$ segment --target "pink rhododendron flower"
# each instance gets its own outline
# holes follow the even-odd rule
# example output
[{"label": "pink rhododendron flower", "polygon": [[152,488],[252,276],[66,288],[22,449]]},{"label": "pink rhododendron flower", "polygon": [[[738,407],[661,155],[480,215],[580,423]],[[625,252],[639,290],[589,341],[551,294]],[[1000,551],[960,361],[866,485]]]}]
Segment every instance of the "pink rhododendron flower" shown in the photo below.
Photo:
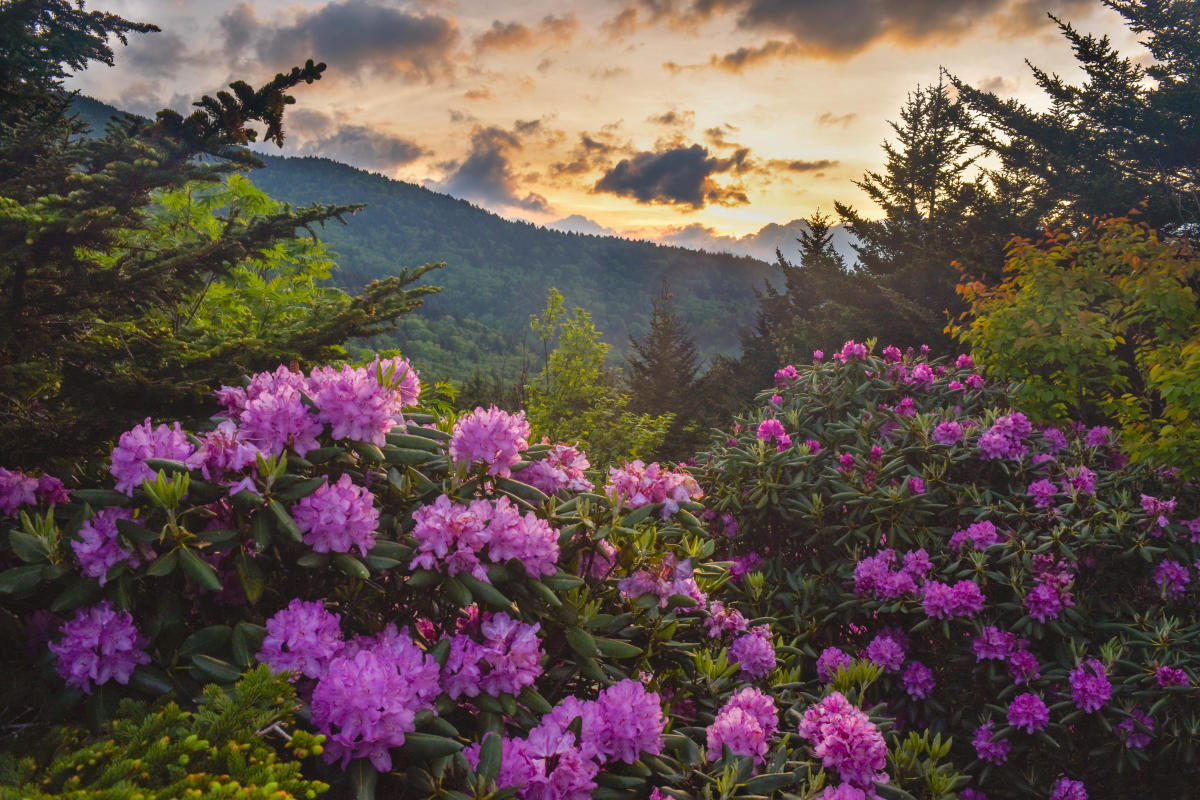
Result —
[{"label": "pink rhododendron flower", "polygon": [[318,678],[323,675],[332,659],[341,653],[344,643],[340,625],[340,615],[327,611],[320,601],[308,602],[297,598],[266,621],[267,634],[256,657],[276,672],[288,671],[311,678]]},{"label": "pink rhododendron flower", "polygon": [[105,586],[107,573],[114,565],[126,560],[135,568],[138,564],[138,560],[132,553],[121,546],[118,540],[117,520],[132,520],[132,513],[128,510],[116,507],[108,507],[99,510],[80,527],[77,540],[71,540],[71,547],[79,561],[83,576],[97,578],[100,586]]},{"label": "pink rhododendron flower", "polygon": [[38,488],[38,480],[19,471],[10,471],[0,466],[0,512],[10,517],[16,516],[18,508],[23,505],[32,505],[36,503],[36,492]]},{"label": "pink rhododendron flower", "polygon": [[767,676],[776,666],[776,658],[774,649],[771,643],[771,634],[769,626],[761,625],[753,628],[747,633],[739,637],[729,649],[729,661],[738,663],[741,675],[752,680]]},{"label": "pink rhododendron flower", "polygon": [[1029,734],[1045,729],[1049,721],[1049,711],[1045,703],[1039,695],[1032,693],[1023,693],[1015,697],[1009,704],[1007,719],[1010,725]]},{"label": "pink rhododendron flower", "polygon": [[487,465],[487,474],[506,478],[511,476],[511,468],[520,460],[522,452],[527,449],[530,430],[523,411],[513,415],[494,406],[486,410],[478,408],[455,423],[449,449],[450,459],[459,464],[465,463],[469,469],[477,462]]},{"label": "pink rhododendron flower", "polygon": [[554,495],[563,490],[591,492],[595,487],[586,477],[586,470],[591,466],[586,455],[575,447],[563,444],[556,444],[551,447],[545,458],[535,461],[515,475],[518,479],[535,487],[549,495]]},{"label": "pink rhododendron flower", "polygon": [[935,680],[932,671],[922,663],[914,661],[908,664],[902,675],[902,682],[907,693],[914,699],[923,699],[928,697],[936,686]]},{"label": "pink rhododendron flower", "polygon": [[355,484],[348,474],[343,474],[336,484],[331,485],[327,482],[310,495],[303,498],[293,506],[292,514],[298,527],[304,535],[304,541],[317,553],[346,553],[356,546],[364,557],[375,545],[375,531],[378,526],[379,513],[374,504],[374,497],[369,490]]},{"label": "pink rhododendron flower", "polygon": [[149,417],[143,423],[122,434],[111,455],[110,472],[116,479],[116,490],[132,496],[134,489],[140,486],[144,480],[154,480],[157,473],[145,464],[146,459],[155,458],[185,461],[193,452],[194,448],[177,421],[171,428],[164,424],[153,428]]},{"label": "pink rhododendron flower", "polygon": [[95,605],[79,609],[73,618],[60,627],[61,639],[48,645],[49,649],[57,658],[55,665],[56,670],[69,686],[91,694],[93,688],[113,680],[127,685],[137,665],[149,663],[151,657],[143,651],[148,641],[138,631],[129,612],[114,610],[109,601],[103,600]]}]

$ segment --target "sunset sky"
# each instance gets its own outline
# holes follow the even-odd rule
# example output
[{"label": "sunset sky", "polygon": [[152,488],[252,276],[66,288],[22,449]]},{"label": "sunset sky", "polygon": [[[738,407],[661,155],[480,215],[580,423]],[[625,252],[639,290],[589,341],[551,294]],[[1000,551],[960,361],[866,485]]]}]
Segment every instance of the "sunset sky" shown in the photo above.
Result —
[{"label": "sunset sky", "polygon": [[93,0],[87,6],[158,24],[163,32],[134,38],[113,69],[93,67],[72,83],[88,94],[144,114],[168,104],[183,111],[191,100],[238,77],[256,84],[310,56],[329,64],[324,80],[296,91],[298,103],[289,110],[285,154],[319,154],[462,197],[507,217],[712,248],[842,201],[871,211],[852,180],[883,164],[881,146],[909,90],[938,81],[939,67],[998,94],[1041,106],[1041,97],[1024,61],[1075,78],[1073,57],[1046,12],[1052,12],[1088,32],[1108,33],[1123,52],[1139,52],[1132,34],[1097,0],[843,0],[484,0],[257,0]]}]

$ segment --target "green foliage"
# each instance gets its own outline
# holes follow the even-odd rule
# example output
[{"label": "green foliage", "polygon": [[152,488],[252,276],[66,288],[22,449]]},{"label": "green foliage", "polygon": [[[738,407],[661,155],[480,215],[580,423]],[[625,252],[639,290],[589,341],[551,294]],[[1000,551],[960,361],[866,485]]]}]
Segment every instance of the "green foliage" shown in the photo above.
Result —
[{"label": "green foliage", "polygon": [[[52,797],[70,800],[175,800],[179,798],[247,800],[309,800],[327,791],[327,783],[302,778],[300,759],[320,755],[324,738],[293,728],[297,705],[293,688],[263,665],[247,673],[229,691],[213,684],[205,688],[198,710],[191,712],[171,701],[156,707],[128,700],[122,702],[115,716],[105,723],[98,737],[76,728],[57,727],[21,756],[11,750],[0,755],[0,800],[48,800]],[[267,739],[279,738],[274,747]]]},{"label": "green foliage", "polygon": [[1055,232],[1039,242],[1016,240],[1009,250],[1005,280],[993,288],[974,283],[960,287],[970,306],[970,318],[956,330],[998,380],[1022,382],[1016,394],[1023,406],[1046,421],[1071,417],[1120,424],[1131,456],[1177,465],[1190,476],[1200,476],[1200,457],[1192,446],[1200,430],[1200,321],[1196,292],[1200,279],[1200,255],[1180,241],[1162,241],[1147,225],[1118,217],[1097,222],[1075,233]]},{"label": "green foliage", "polygon": [[288,245],[308,226],[351,213],[351,206],[280,207],[235,186],[224,205],[198,203],[189,207],[174,194],[259,163],[243,146],[254,141],[283,143],[283,114],[295,86],[320,79],[325,65],[309,62],[254,88],[240,81],[200,102],[188,118],[164,110],[152,121],[127,116],[112,123],[101,138],[82,138],[82,126],[69,115],[63,77],[91,61],[112,62],[105,36],[153,29],[58,0],[26,0],[0,5],[0,25],[6,38],[0,57],[7,103],[0,121],[0,282],[5,300],[0,315],[0,439],[12,444],[5,455],[9,463],[40,463],[91,452],[132,421],[171,410],[182,417],[204,416],[203,399],[209,389],[279,360],[330,358],[346,339],[385,331],[432,289],[405,288],[428,268],[398,274],[372,285],[333,314],[309,318],[306,326],[290,313],[270,313],[263,335],[214,327],[209,317],[194,315],[213,281],[229,278],[261,315],[275,288],[265,284],[257,293],[243,268],[271,271],[305,245]]},{"label": "green foliage", "polygon": [[703,436],[698,419],[702,410],[696,390],[699,368],[698,351],[690,331],[679,317],[669,287],[664,283],[658,295],[651,299],[652,307],[649,330],[641,341],[630,336],[629,375],[630,407],[633,412],[652,414],[667,409],[674,417],[659,453],[676,460],[684,460],[695,452]]},{"label": "green foliage", "polygon": [[541,373],[528,386],[527,416],[535,436],[547,436],[556,441],[577,442],[586,450],[596,465],[605,465],[622,457],[649,458],[662,444],[675,416],[670,412],[660,415],[636,414],[628,410],[630,395],[622,389],[620,377],[605,364],[610,347],[601,340],[588,312],[578,307],[567,317],[563,295],[551,288],[545,310],[540,317],[532,317],[530,323],[546,351],[546,363]]},{"label": "green foliage", "polygon": [[[956,792],[969,782],[925,759],[941,751],[988,797],[1045,797],[1060,774],[1083,781],[1091,797],[1182,796],[1191,791],[1199,708],[1195,686],[1200,660],[1193,641],[1200,626],[1193,566],[1200,555],[1200,543],[1190,531],[1200,506],[1196,483],[1172,475],[1169,463],[1126,464],[1109,446],[1068,428],[1061,448],[1051,434],[1029,429],[1013,409],[1021,406],[1004,383],[969,386],[971,363],[964,357],[954,366],[893,351],[888,359],[871,356],[799,367],[797,377],[758,395],[757,407],[713,448],[702,477],[711,510],[732,514],[740,525],[729,555],[754,551],[765,557],[760,606],[789,645],[805,655],[797,681],[815,680],[815,660],[834,646],[850,657],[865,653],[878,635],[900,637],[904,656],[893,668],[854,662],[831,679],[831,686],[857,695],[862,705],[886,704],[887,716],[928,727],[928,734],[894,733],[888,745],[893,784],[916,798]],[[1077,707],[1069,673],[1089,657],[1100,661],[1112,688],[1112,699],[1090,714]],[[1050,713],[1046,729],[1030,735],[1008,722],[1008,705],[1027,691],[1042,696]],[[947,615],[930,602],[934,583],[950,586],[973,583],[983,596],[980,609]],[[990,719],[996,738],[1012,746],[1005,765],[982,762],[971,742],[979,727]],[[1153,717],[1154,735],[1143,748],[1125,744],[1135,710]],[[781,450],[757,439],[758,426],[772,416],[782,424],[793,444]],[[930,669],[935,684],[926,696],[910,691],[902,675],[914,661]],[[1008,457],[988,458],[984,438],[1006,430],[1017,444]],[[1009,656],[1018,649],[1033,655],[1038,674],[1020,681]],[[1163,687],[1154,675],[1163,664],[1185,671],[1187,687]],[[1169,560],[1190,577],[1172,590],[1158,572]],[[935,436],[939,424],[958,422],[965,438],[940,444]],[[1031,592],[1049,590],[1062,606],[1037,614]],[[990,626],[995,658],[975,652]],[[1050,501],[1040,506],[1030,486],[1044,480]],[[978,547],[967,533],[978,524]],[[912,380],[927,365],[928,379]]]}]

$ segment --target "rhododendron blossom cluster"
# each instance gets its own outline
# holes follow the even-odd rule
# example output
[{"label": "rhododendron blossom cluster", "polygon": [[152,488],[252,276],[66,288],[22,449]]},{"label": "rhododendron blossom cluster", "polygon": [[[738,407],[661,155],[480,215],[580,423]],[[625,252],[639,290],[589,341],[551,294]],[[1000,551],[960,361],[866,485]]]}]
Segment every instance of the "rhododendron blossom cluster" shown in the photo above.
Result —
[{"label": "rhododendron blossom cluster", "polygon": [[617,467],[609,467],[609,481],[604,488],[607,493],[616,497],[631,509],[653,504],[663,504],[661,515],[664,520],[679,510],[680,504],[703,498],[703,493],[698,483],[692,475],[681,468],[670,470],[663,468],[656,462],[647,466],[639,459]]}]

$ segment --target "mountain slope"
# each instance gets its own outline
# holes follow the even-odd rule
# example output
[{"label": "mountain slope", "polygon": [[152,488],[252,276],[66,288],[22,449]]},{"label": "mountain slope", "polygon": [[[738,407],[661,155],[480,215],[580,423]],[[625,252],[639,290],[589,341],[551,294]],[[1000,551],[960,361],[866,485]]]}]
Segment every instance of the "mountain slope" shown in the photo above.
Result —
[{"label": "mountain slope", "polygon": [[[332,224],[316,231],[340,257],[333,281],[351,292],[402,267],[442,261],[448,265],[427,279],[446,288],[376,346],[397,346],[436,377],[468,377],[474,370],[514,377],[526,362],[536,370],[539,359],[524,354],[536,344],[527,322],[543,309],[550,286],[561,290],[569,307],[580,306],[591,312],[598,328],[619,353],[625,351],[630,333],[641,336],[648,324],[651,297],[665,279],[673,290],[678,308],[705,354],[738,351],[738,328],[752,323],[757,303],[754,292],[768,279],[776,280],[778,268],[750,258],[702,252],[612,237],[560,232],[505,219],[458,199],[323,158],[259,155],[267,166],[250,174],[252,180],[274,198],[293,203],[366,203],[368,207],[349,218],[347,226]],[[77,110],[96,129],[112,108],[83,98]]]}]

